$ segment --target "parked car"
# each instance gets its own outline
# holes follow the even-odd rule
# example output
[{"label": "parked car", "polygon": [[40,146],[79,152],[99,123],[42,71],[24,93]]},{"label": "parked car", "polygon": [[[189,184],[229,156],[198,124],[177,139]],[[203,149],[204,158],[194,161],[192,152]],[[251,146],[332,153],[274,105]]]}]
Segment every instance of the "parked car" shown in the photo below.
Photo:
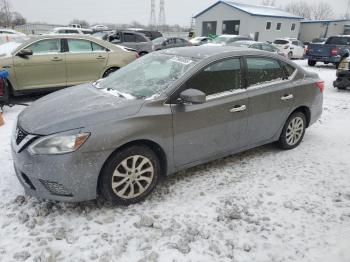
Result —
[{"label": "parked car", "polygon": [[311,43],[318,44],[324,44],[326,42],[327,38],[316,38],[314,39],[313,39]]},{"label": "parked car", "polygon": [[80,24],[70,24],[69,27],[76,28],[82,28],[82,25]]},{"label": "parked car", "polygon": [[10,84],[10,90],[13,95],[18,95],[41,91],[47,91],[51,90],[93,81],[106,76],[136,59],[139,54],[129,51],[122,47],[118,47],[110,43],[87,36],[83,35],[48,35],[46,36],[38,36],[28,37],[24,40],[20,42],[12,42],[4,44],[0,46],[0,70],[6,69],[10,74],[8,79]]},{"label": "parked car", "polygon": [[251,48],[269,52],[281,55],[282,56],[284,56],[284,53],[282,52],[276,47],[269,43],[258,42],[254,41],[238,41],[227,45],[230,46],[234,46],[238,47]]},{"label": "parked car", "polygon": [[280,38],[282,39],[278,39],[274,40],[273,45],[279,49],[284,55],[290,59],[302,59],[304,58],[305,48],[304,44],[300,41],[296,39],[292,38]]},{"label": "parked car", "polygon": [[337,69],[336,76],[337,77],[335,81],[333,82],[333,86],[341,90],[350,89],[350,65],[349,67],[350,61],[350,57],[349,59],[350,54],[349,50],[346,49],[342,55],[341,54],[342,58],[341,61]]},{"label": "parked car", "polygon": [[108,41],[114,44],[121,45],[132,49],[137,51],[140,56],[146,55],[147,54],[153,51],[152,47],[153,47],[152,41],[145,36],[144,34],[132,31],[121,31],[117,30],[119,31],[114,31],[109,36],[108,34],[107,41]]},{"label": "parked car", "polygon": [[114,31],[112,30],[108,30],[106,31],[99,31],[92,34],[92,36],[102,40],[108,41],[108,36],[112,34],[113,34]]},{"label": "parked car", "polygon": [[106,26],[104,25],[95,25],[89,28],[95,31],[105,31],[110,29]]},{"label": "parked car", "polygon": [[164,49],[179,47],[191,46],[192,44],[188,41],[182,38],[174,37],[161,37],[154,40],[153,41],[153,50],[156,51]]},{"label": "parked car", "polygon": [[190,43],[195,46],[199,46],[204,44],[211,43],[212,41],[212,39],[208,37],[196,37],[192,39],[191,38]]},{"label": "parked car", "polygon": [[84,34],[83,32],[80,28],[66,27],[57,27],[53,29],[50,33],[51,34]]},{"label": "parked car", "polygon": [[311,44],[307,47],[305,58],[308,59],[308,66],[315,66],[317,62],[322,62],[326,64],[333,63],[337,68],[341,60],[341,53],[346,49],[350,49],[350,36],[345,35],[343,36],[333,36],[328,38],[324,44]]},{"label": "parked car", "polygon": [[12,35],[25,36],[25,34],[11,29],[4,28],[0,28],[0,35]]},{"label": "parked car", "polygon": [[257,50],[234,49],[230,47],[202,47],[169,49],[152,53],[137,60],[106,78],[93,84],[86,84],[54,93],[36,101],[19,114],[11,144],[16,173],[27,194],[43,199],[63,201],[81,201],[93,199],[100,194],[113,203],[128,204],[139,202],[152,192],[161,176],[170,175],[185,169],[271,142],[277,142],[282,149],[294,149],[301,143],[306,129],[321,117],[324,84],[315,73],[309,73],[299,66],[282,57]]},{"label": "parked car", "polygon": [[238,35],[221,35],[217,37],[210,43],[205,44],[205,45],[210,46],[224,46],[237,41],[247,41],[252,40],[250,37]]},{"label": "parked car", "polygon": [[93,34],[93,30],[84,28],[82,28],[80,29],[83,34],[92,35]]},{"label": "parked car", "polygon": [[131,28],[126,30],[133,31],[143,34],[151,40],[155,40],[154,39],[164,36],[158,31],[152,31],[141,29],[135,28]]}]

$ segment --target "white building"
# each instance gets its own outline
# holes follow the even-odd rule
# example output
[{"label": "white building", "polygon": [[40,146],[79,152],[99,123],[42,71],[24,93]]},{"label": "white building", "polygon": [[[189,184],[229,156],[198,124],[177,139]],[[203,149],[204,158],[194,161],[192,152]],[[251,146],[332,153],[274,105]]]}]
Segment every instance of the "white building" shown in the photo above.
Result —
[{"label": "white building", "polygon": [[244,4],[225,1],[219,1],[214,4],[195,16],[196,24],[196,35],[199,36],[218,35],[225,34],[237,34],[249,36],[258,41],[272,41],[276,38],[287,37],[298,38],[300,27],[300,22],[303,18],[289,13],[276,7]]},{"label": "white building", "polygon": [[340,35],[350,35],[350,20],[315,20],[313,21],[302,21],[301,23],[300,36],[300,40],[306,42],[310,42],[316,38],[327,38],[331,36]]}]

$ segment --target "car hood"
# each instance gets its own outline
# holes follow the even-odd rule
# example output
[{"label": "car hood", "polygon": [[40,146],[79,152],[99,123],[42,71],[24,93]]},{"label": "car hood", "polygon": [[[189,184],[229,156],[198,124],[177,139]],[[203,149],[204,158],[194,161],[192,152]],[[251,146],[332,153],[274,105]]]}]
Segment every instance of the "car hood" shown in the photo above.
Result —
[{"label": "car hood", "polygon": [[208,43],[206,44],[202,45],[204,46],[223,46],[226,44],[212,43]]},{"label": "car hood", "polygon": [[91,83],[83,85],[72,87],[53,93],[42,98],[33,103],[27,108],[21,112],[18,118],[18,125],[25,131],[32,134],[47,135],[74,129],[91,126],[112,120],[115,121],[136,114],[140,109],[145,100],[127,99],[121,98],[102,90],[95,88]]}]

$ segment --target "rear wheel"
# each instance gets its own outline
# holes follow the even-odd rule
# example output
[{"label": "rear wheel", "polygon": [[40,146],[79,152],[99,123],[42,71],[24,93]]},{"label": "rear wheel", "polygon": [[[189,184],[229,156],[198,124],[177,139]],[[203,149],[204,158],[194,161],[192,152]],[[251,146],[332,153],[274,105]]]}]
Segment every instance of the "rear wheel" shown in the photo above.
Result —
[{"label": "rear wheel", "polygon": [[108,77],[111,73],[115,72],[120,68],[112,68],[108,69],[103,75],[103,79],[104,78]]},{"label": "rear wheel", "polygon": [[308,60],[308,65],[311,66],[315,66],[316,65],[316,61],[312,60]]},{"label": "rear wheel", "polygon": [[99,187],[101,194],[109,201],[115,204],[126,205],[137,203],[145,199],[154,189],[158,181],[160,174],[160,163],[158,157],[152,150],[145,146],[139,145],[135,145],[124,149],[118,152],[108,160],[103,169]]},{"label": "rear wheel", "polygon": [[290,116],[286,122],[279,140],[278,143],[281,148],[287,150],[293,149],[297,147],[301,142],[304,136],[306,128],[306,116],[301,112],[295,112]]}]

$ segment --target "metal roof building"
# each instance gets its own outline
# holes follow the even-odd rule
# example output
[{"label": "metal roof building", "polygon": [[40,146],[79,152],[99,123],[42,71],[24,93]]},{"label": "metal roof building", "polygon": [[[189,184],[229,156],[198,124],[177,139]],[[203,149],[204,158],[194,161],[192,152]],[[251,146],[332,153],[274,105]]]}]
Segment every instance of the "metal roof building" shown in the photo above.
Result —
[{"label": "metal roof building", "polygon": [[316,38],[327,38],[331,36],[340,35],[350,35],[350,20],[344,19],[339,19],[337,20],[324,20],[302,21],[301,23],[300,36],[300,40],[306,42],[310,42]]},{"label": "metal roof building", "polygon": [[196,34],[205,36],[209,35],[234,34],[247,35],[258,41],[271,41],[276,38],[285,37],[297,38],[299,33],[300,26],[300,22],[303,18],[289,13],[276,7],[244,4],[227,1],[219,1],[206,9],[195,16],[196,22]]}]

